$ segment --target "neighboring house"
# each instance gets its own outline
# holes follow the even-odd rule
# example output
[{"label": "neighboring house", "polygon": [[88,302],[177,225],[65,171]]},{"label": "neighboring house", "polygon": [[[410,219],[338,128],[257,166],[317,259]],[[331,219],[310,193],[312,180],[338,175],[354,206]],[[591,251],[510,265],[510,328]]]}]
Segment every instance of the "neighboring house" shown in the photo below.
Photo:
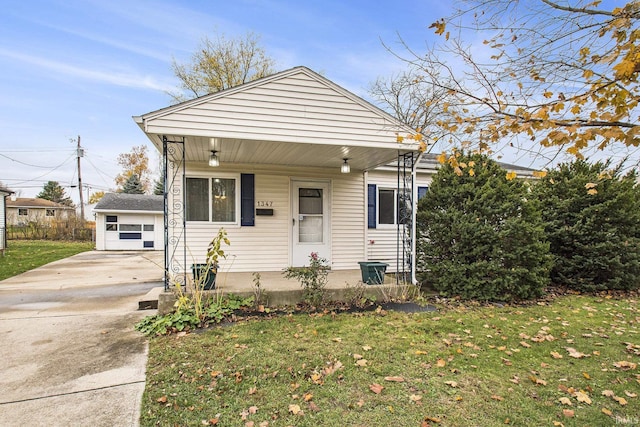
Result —
[{"label": "neighboring house", "polygon": [[7,225],[20,226],[25,225],[31,222],[44,222],[63,221],[76,216],[75,208],[64,205],[44,199],[38,198],[14,198],[7,200]]},{"label": "neighboring house", "polygon": [[2,187],[0,187],[0,252],[3,253],[6,248],[7,239],[7,235],[6,230],[7,224],[6,217],[7,219],[6,204],[7,200],[5,199],[9,196],[14,193],[12,191]]},{"label": "neighboring house", "polygon": [[286,267],[307,265],[313,251],[327,260],[333,270],[359,269],[359,261],[382,260],[391,264],[390,270],[403,273],[397,276],[414,280],[415,205],[419,195],[423,194],[436,167],[428,155],[421,161],[420,144],[410,137],[414,130],[385,112],[305,67],[297,67],[258,80],[136,117],[136,122],[163,156],[166,180],[165,225],[165,267],[176,280],[185,280],[191,263],[203,261],[208,244],[221,226],[227,230],[231,245],[226,251],[229,255],[220,267],[229,272],[280,271]]},{"label": "neighboring house", "polygon": [[106,193],[93,209],[96,217],[96,250],[162,250],[164,246],[163,196],[117,193]]}]

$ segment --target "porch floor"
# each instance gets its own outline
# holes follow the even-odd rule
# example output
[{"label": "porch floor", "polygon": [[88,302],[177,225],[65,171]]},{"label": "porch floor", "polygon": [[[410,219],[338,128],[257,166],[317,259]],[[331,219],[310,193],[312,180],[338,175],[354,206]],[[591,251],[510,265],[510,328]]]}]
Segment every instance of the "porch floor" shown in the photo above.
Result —
[{"label": "porch floor", "polygon": [[[383,285],[362,285],[362,278],[360,269],[351,270],[334,270],[329,273],[326,288],[326,298],[330,300],[348,300],[362,294],[377,301],[382,301],[391,296],[397,296],[408,288],[404,286],[397,286],[396,279],[393,274],[386,274]],[[282,272],[260,272],[260,286],[264,305],[273,307],[287,305],[293,305],[303,300],[303,289],[297,280],[284,278]],[[214,294],[232,294],[245,297],[256,296],[256,290],[253,280],[253,273],[238,273],[218,272],[215,289],[207,292]],[[176,298],[175,294],[171,290],[167,292],[161,292],[158,298],[158,309],[160,313],[166,313],[171,311]]]}]

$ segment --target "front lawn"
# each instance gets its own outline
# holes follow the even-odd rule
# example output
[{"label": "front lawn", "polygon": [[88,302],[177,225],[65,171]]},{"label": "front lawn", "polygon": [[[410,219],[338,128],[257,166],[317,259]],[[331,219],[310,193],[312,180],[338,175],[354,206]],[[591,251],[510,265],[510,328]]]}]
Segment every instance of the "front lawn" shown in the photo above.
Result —
[{"label": "front lawn", "polygon": [[526,307],[440,307],[440,312],[413,314],[383,311],[353,314],[293,315],[267,320],[254,320],[180,336],[174,335],[151,339],[141,418],[142,426],[167,425],[272,426],[499,426],[510,425],[529,426],[640,425],[640,327],[640,313],[637,299],[582,296],[568,296]]},{"label": "front lawn", "polygon": [[76,254],[94,249],[95,244],[91,242],[46,241],[44,240],[10,240],[7,245],[4,256],[0,256],[0,281],[54,261],[68,257]]}]

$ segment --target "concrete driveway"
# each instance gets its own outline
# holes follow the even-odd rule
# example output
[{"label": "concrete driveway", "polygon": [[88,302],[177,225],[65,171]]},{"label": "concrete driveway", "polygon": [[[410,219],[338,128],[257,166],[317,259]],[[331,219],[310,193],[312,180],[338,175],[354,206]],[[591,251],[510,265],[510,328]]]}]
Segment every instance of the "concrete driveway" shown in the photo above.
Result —
[{"label": "concrete driveway", "polygon": [[4,426],[134,426],[138,424],[140,403],[145,384],[145,369],[147,357],[147,341],[132,327],[139,319],[155,311],[137,311],[138,301],[154,287],[162,286],[162,252],[100,252],[94,251],[76,255],[0,282],[0,424]]}]

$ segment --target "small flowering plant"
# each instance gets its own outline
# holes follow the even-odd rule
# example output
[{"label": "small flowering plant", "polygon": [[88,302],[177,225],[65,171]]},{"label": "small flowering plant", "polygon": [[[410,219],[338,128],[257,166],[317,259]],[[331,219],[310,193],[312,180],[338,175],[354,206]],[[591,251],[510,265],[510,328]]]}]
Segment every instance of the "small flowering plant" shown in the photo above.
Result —
[{"label": "small flowering plant", "polygon": [[309,259],[309,265],[302,267],[288,267],[283,273],[285,278],[298,280],[303,288],[305,301],[315,306],[320,305],[323,301],[325,288],[328,281],[329,268],[327,259],[321,257],[315,252],[311,252]]}]

